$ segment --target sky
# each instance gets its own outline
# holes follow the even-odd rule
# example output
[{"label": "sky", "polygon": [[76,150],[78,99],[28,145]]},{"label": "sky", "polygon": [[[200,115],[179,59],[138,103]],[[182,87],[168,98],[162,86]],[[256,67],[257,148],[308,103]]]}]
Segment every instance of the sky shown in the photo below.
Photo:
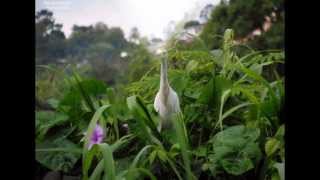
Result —
[{"label": "sky", "polygon": [[[107,27],[122,27],[127,37],[132,27],[137,27],[142,36],[165,38],[165,30],[170,22],[173,21],[177,22],[183,19],[186,13],[189,13],[200,7],[201,8],[210,3],[214,5],[218,3],[221,0],[36,0],[36,11],[43,9],[47,9],[52,10],[57,23],[63,23],[63,30],[68,37],[70,35],[73,24],[82,25],[91,25],[101,21],[109,26]],[[194,15],[199,16],[199,12]]]}]

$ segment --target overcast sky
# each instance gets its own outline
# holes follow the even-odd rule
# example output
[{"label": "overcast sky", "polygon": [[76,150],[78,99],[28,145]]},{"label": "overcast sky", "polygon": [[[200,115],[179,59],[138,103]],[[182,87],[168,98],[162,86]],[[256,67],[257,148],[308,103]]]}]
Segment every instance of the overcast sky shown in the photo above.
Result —
[{"label": "overcast sky", "polygon": [[127,35],[132,27],[137,27],[141,35],[151,37],[157,37],[164,38],[164,30],[168,25],[170,21],[178,21],[184,18],[185,13],[189,13],[197,7],[204,7],[207,3],[216,4],[221,0],[36,0],[36,10],[47,9],[52,10],[57,23],[63,23],[63,30],[67,36],[71,33],[71,29],[74,24],[81,25],[87,25],[94,24],[97,22],[103,22],[109,26],[118,26],[122,28]]}]

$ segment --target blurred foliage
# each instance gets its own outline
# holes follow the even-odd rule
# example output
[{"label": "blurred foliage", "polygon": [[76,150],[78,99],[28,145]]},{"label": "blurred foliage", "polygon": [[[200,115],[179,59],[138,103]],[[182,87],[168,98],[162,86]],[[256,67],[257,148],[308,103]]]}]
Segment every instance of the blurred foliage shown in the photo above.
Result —
[{"label": "blurred foliage", "polygon": [[57,59],[65,57],[66,41],[65,35],[64,34],[61,30],[62,26],[62,24],[55,23],[55,21],[53,17],[53,13],[47,10],[43,10],[36,13],[36,63],[39,64],[49,63],[53,62]]},{"label": "blurred foliage", "polygon": [[[258,29],[262,30],[262,34],[254,39],[251,43],[249,39],[248,44],[253,48],[261,50],[264,49],[284,49],[284,0],[250,0],[246,1],[236,0],[232,0],[228,1],[222,0],[218,5],[213,8],[211,15],[211,17],[208,22],[205,26],[200,36],[205,42],[210,49],[216,49],[220,47],[223,39],[219,37],[224,34],[225,28],[230,28],[235,30],[236,35],[235,40],[239,40],[246,37],[251,34],[254,30]],[[267,16],[271,19],[271,28],[266,32],[263,31],[263,27]],[[273,11],[275,13],[275,17],[272,16]]]},{"label": "blurred foliage", "polygon": [[[147,49],[146,46],[150,43],[145,38],[140,36],[137,28],[133,28],[129,40],[125,39],[122,29],[115,27],[109,27],[103,23],[99,22],[94,25],[86,26],[73,25],[72,32],[67,39],[61,30],[62,26],[61,24],[56,24],[52,12],[47,10],[42,10],[36,13],[36,65],[47,65],[52,64],[58,66],[62,66],[68,64],[74,65],[78,68],[87,68],[87,74],[105,82],[110,85],[115,85],[121,83],[125,83],[137,80],[144,74],[153,63],[153,57]],[[122,52],[127,56],[121,57]],[[143,62],[144,66],[139,65]],[[45,82],[41,83],[45,86]]]}]

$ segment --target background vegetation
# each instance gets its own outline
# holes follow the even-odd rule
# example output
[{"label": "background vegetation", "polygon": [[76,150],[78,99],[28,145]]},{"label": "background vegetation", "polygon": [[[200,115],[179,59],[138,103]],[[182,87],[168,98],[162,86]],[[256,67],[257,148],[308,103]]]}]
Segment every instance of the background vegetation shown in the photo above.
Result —
[{"label": "background vegetation", "polygon": [[[148,48],[152,41],[140,36],[137,29],[133,28],[129,38],[125,38],[121,29],[100,23],[90,26],[74,26],[70,37],[66,38],[61,29],[62,25],[54,21],[53,13],[45,9],[36,13],[36,142],[37,178],[41,179],[47,171],[59,171],[65,175],[76,176],[82,179],[219,179],[255,179],[268,180],[284,179],[284,136],[285,124],[283,120],[282,109],[284,105],[284,72],[283,67],[284,59],[283,44],[284,36],[283,1],[279,0],[272,1],[256,0],[243,1],[231,0],[223,1],[212,9],[211,15],[200,34],[185,41],[174,35],[166,42],[165,50],[169,65],[169,82],[180,98],[182,113],[176,116],[173,130],[159,132],[156,128],[159,118],[153,107],[153,101],[159,86],[160,55],[153,54]],[[106,135],[104,142],[88,150],[86,146],[90,133],[97,122],[103,125]],[[261,30],[261,36],[249,36],[256,28]],[[270,28],[264,32],[263,27],[268,18],[271,22]]]}]

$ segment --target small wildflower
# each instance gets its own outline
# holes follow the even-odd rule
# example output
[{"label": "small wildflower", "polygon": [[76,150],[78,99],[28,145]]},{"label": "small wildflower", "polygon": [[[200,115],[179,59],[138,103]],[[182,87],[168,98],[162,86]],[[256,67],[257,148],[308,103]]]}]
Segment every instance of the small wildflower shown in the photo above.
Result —
[{"label": "small wildflower", "polygon": [[94,144],[100,144],[103,140],[104,136],[104,132],[102,127],[101,126],[97,124],[89,140],[89,144],[88,149],[91,149]]}]

